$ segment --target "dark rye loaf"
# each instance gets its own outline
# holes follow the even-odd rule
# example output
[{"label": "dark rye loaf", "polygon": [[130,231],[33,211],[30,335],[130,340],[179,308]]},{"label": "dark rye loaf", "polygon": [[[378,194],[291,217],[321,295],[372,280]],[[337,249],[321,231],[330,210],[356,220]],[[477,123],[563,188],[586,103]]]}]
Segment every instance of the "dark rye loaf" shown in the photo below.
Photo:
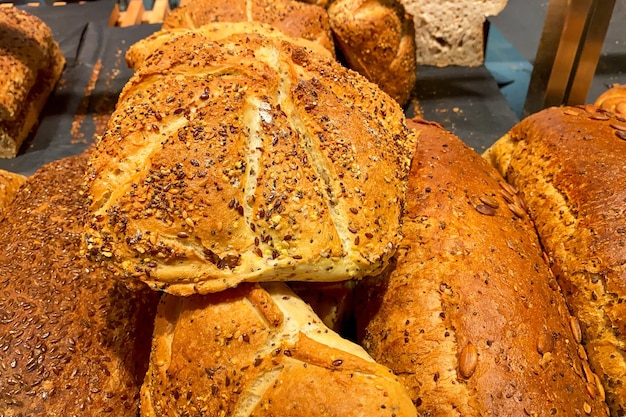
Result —
[{"label": "dark rye loaf", "polygon": [[7,210],[6,217],[0,224],[0,388],[0,417],[31,416],[137,416],[139,387],[145,374],[157,294],[147,289],[132,291],[116,281],[106,269],[80,255],[80,248],[86,199],[80,191],[87,155],[80,155],[49,164],[29,178]]}]

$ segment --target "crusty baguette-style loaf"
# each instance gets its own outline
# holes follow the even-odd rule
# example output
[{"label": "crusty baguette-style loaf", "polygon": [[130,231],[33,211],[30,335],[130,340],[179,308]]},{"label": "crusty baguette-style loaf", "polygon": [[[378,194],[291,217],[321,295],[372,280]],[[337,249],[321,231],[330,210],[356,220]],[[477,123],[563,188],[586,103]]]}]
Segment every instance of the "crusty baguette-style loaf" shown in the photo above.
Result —
[{"label": "crusty baguette-style loaf", "polygon": [[613,86],[600,94],[594,103],[597,107],[610,111],[622,117],[626,117],[626,84],[619,84]]},{"label": "crusty baguette-style loaf", "polygon": [[416,80],[416,57],[415,32],[412,17],[406,13],[404,8],[398,0],[335,0],[328,8],[328,16],[337,45],[347,62],[348,66],[378,85],[402,105],[408,102]]},{"label": "crusty baguette-style loaf", "polygon": [[419,136],[409,180],[403,226],[404,239],[398,251],[396,266],[381,277],[361,281],[358,291],[361,302],[355,310],[367,325],[363,345],[378,362],[391,368],[406,385],[419,412],[434,416],[564,416],[607,415],[602,386],[589,368],[576,322],[569,314],[564,298],[543,257],[538,238],[519,198],[491,166],[456,137],[437,126],[417,121],[411,123]]},{"label": "crusty baguette-style loaf", "polygon": [[0,393],[0,415],[4,417],[33,416],[98,416],[137,417],[139,389],[147,368],[153,319],[158,295],[146,288],[133,292],[114,280],[105,268],[86,259],[80,251],[87,198],[80,190],[87,161],[86,154],[54,162],[40,169],[21,187],[0,226]]},{"label": "crusty baguette-style loaf", "polygon": [[4,218],[6,208],[13,199],[21,185],[22,185],[27,178],[23,175],[0,169],[0,221]]},{"label": "crusty baguette-style loaf", "polygon": [[390,370],[374,362],[361,347],[344,339],[324,326],[312,310],[282,283],[243,284],[235,288],[215,294],[180,297],[164,294],[158,309],[149,368],[141,393],[141,417],[198,415],[213,416],[299,416],[370,417],[377,416],[416,417],[416,411],[407,392]]},{"label": "crusty baguette-style loaf", "polygon": [[552,107],[524,119],[487,151],[485,155],[520,192],[536,225],[542,243],[552,263],[552,267],[563,290],[570,309],[580,322],[582,340],[588,354],[592,370],[599,375],[607,394],[607,399],[613,416],[626,416],[626,301],[626,189],[626,172],[623,167],[626,156],[626,120],[592,106],[580,107]]},{"label": "crusty baguette-style loaf", "polygon": [[296,38],[300,37],[318,43],[328,49],[334,56],[335,50],[327,14],[325,9],[315,5],[298,2],[294,0],[195,0],[173,10],[165,17],[162,27],[164,29],[181,28],[197,28],[205,24],[217,22],[235,22],[254,21],[268,24],[274,26],[289,36]]},{"label": "crusty baguette-style loaf", "polygon": [[176,32],[140,65],[122,92],[108,129],[91,158],[87,181],[92,201],[85,239],[93,259],[108,259],[126,271],[127,276],[148,282],[153,288],[179,295],[214,292],[248,281],[339,281],[374,273],[384,267],[400,239],[400,216],[413,142],[398,104],[362,76],[303,46],[310,41],[279,35],[265,36],[257,22],[209,24],[193,31]]},{"label": "crusty baguette-style loaf", "polygon": [[22,143],[38,121],[39,115],[62,73],[65,63],[65,59],[48,26],[38,18],[17,8],[0,8],[0,71],[3,75],[0,79],[0,157],[5,158],[15,157]]},{"label": "crusty baguette-style loaf", "polygon": [[507,0],[400,0],[409,14],[413,16],[416,34],[417,65],[447,66],[452,65],[478,67],[484,63],[485,35],[484,29],[487,16],[496,16],[506,7]]}]

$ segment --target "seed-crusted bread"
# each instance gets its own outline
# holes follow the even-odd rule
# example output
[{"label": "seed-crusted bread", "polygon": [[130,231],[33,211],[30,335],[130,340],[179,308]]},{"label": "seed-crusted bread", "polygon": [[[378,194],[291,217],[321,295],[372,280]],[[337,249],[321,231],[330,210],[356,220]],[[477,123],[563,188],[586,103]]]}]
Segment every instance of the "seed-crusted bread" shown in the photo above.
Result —
[{"label": "seed-crusted bread", "polygon": [[414,142],[398,104],[365,78],[304,46],[312,42],[283,35],[264,35],[256,22],[205,25],[198,30],[173,33],[148,57],[123,90],[107,130],[92,156],[86,178],[91,201],[86,237],[90,257],[110,260],[132,277],[149,283],[153,288],[180,295],[220,291],[246,281],[340,281],[375,273],[385,267],[400,240],[400,216]]},{"label": "seed-crusted bread", "polygon": [[529,210],[558,281],[562,288],[570,309],[580,322],[583,343],[589,356],[590,367],[602,380],[613,416],[624,416],[626,412],[626,270],[626,171],[623,166],[626,155],[626,119],[590,105],[581,107],[552,107],[530,116],[519,123],[485,153],[485,157],[518,189]]},{"label": "seed-crusted bread", "polygon": [[389,369],[374,362],[361,347],[340,337],[325,326],[309,307],[282,283],[246,284],[215,294],[180,297],[164,294],[158,309],[149,368],[141,393],[141,417],[185,415],[191,410],[207,416],[332,416],[416,417],[416,411],[407,392]]},{"label": "seed-crusted bread", "polygon": [[626,117],[626,85],[620,84],[611,87],[598,96],[598,97],[594,103],[599,108],[613,112],[622,117]]},{"label": "seed-crusted bread", "polygon": [[14,198],[20,186],[21,186],[27,178],[23,175],[0,169],[0,221],[5,215],[5,209]]},{"label": "seed-crusted bread", "polygon": [[294,0],[195,0],[173,10],[164,18],[162,29],[183,28],[197,28],[205,24],[219,22],[237,22],[254,21],[268,24],[273,26],[292,37],[300,37],[320,44],[334,55],[335,51],[333,39],[327,14],[325,9],[315,5],[298,2]]},{"label": "seed-crusted bread", "polygon": [[436,416],[563,416],[608,415],[601,382],[589,369],[577,322],[569,313],[563,296],[543,257],[537,235],[518,195],[481,156],[440,127],[419,120],[411,124],[419,136],[409,180],[403,226],[404,237],[396,257],[396,266],[380,277],[362,280],[358,285],[356,315],[365,331],[362,343],[375,360],[393,370],[409,390],[419,413]]},{"label": "seed-crusted bread", "polygon": [[99,264],[88,261],[81,252],[82,231],[87,199],[80,191],[88,155],[81,155],[54,162],[40,169],[25,182],[9,207],[6,218],[0,222],[0,400],[0,415],[4,417],[32,416],[137,417],[139,389],[147,368],[153,319],[159,295],[145,288],[132,291],[114,279],[109,271]]},{"label": "seed-crusted bread", "polygon": [[22,143],[38,121],[39,115],[62,73],[65,63],[65,59],[48,26],[38,18],[22,10],[12,7],[0,8],[0,71],[3,75],[0,79],[0,157],[5,158],[15,157]]},{"label": "seed-crusted bread", "polygon": [[417,78],[415,32],[412,17],[408,15],[400,2],[396,0],[335,0],[328,6],[328,16],[336,42],[350,68],[360,73],[379,86],[403,106],[408,102]]}]

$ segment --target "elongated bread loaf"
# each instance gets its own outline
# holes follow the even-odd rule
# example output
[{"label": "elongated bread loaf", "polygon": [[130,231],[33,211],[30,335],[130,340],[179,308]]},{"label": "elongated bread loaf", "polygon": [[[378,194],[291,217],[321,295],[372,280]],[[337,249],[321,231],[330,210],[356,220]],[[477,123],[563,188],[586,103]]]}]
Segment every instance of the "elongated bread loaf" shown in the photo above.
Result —
[{"label": "elongated bread loaf", "polygon": [[4,417],[33,416],[106,416],[137,417],[140,384],[147,368],[153,319],[159,295],[146,288],[131,291],[113,278],[111,273],[99,264],[88,261],[80,252],[87,196],[80,192],[88,156],[80,155],[49,164],[30,177],[18,192],[5,218],[0,224],[0,392],[0,415]]},{"label": "elongated bread loaf", "polygon": [[419,137],[410,175],[403,229],[404,237],[397,255],[397,265],[381,277],[360,281],[358,298],[365,300],[357,310],[365,324],[364,347],[378,362],[391,368],[409,390],[418,411],[435,416],[563,416],[608,415],[599,379],[590,370],[575,319],[570,316],[562,294],[543,257],[536,233],[515,191],[477,154],[450,133],[423,121],[412,124]]},{"label": "elongated bread loaf", "polygon": [[91,203],[85,241],[93,259],[110,259],[131,277],[147,282],[154,288],[181,295],[219,291],[247,281],[340,281],[380,271],[394,252],[400,239],[400,217],[413,143],[400,106],[371,82],[303,46],[312,42],[290,38],[273,29],[264,30],[259,23],[208,24],[198,30],[172,33],[147,59],[124,88],[108,128],[91,159],[87,179]]},{"label": "elongated bread loaf", "polygon": [[183,28],[197,28],[208,23],[221,22],[237,22],[254,21],[268,24],[275,27],[291,37],[302,38],[318,43],[334,55],[335,49],[327,13],[325,9],[315,5],[298,2],[294,0],[195,0],[173,10],[164,18],[162,29]]},{"label": "elongated bread loaf", "polygon": [[141,396],[141,413],[142,417],[165,416],[184,416],[191,412],[208,416],[351,416],[377,416],[416,417],[416,411],[406,391],[389,369],[377,364],[357,345],[342,338],[324,326],[312,310],[282,283],[243,284],[234,289],[215,294],[180,297],[164,295],[158,309],[149,368]]},{"label": "elongated bread loaf", "polygon": [[378,85],[402,105],[408,102],[417,77],[415,35],[415,30],[412,18],[398,0],[335,0],[328,7],[329,20],[338,46],[350,67]]},{"label": "elongated bread loaf", "polygon": [[62,73],[65,63],[65,59],[48,26],[38,18],[20,9],[11,7],[0,9],[0,71],[3,75],[0,79],[0,157],[5,158],[15,157],[22,143],[38,121],[39,115]]},{"label": "elongated bread loaf", "polygon": [[605,91],[595,100],[594,105],[602,109],[610,111],[622,117],[626,117],[626,84],[618,85],[613,86]]},{"label": "elongated bread loaf", "polygon": [[626,155],[626,120],[592,106],[580,107],[555,107],[544,110],[525,119],[491,147],[485,155],[514,186],[518,188],[534,220],[543,246],[548,254],[559,283],[562,287],[570,309],[580,322],[583,342],[588,354],[592,370],[599,375],[607,394],[607,398],[613,417],[626,415],[626,292],[626,171],[623,166]]},{"label": "elongated bread loaf", "polygon": [[0,169],[0,221],[5,215],[5,209],[14,198],[19,188],[27,178],[23,175],[3,170]]}]

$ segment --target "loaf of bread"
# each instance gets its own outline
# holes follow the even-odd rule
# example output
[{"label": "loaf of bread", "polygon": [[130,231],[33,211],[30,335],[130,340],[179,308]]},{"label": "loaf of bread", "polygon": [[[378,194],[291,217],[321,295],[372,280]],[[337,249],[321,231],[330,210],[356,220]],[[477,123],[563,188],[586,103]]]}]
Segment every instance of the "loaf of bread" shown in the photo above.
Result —
[{"label": "loaf of bread", "polygon": [[438,126],[415,120],[411,124],[418,134],[417,148],[410,174],[403,223],[404,238],[396,256],[396,265],[384,275],[359,282],[357,316],[365,332],[362,343],[375,360],[393,370],[409,390],[419,413],[435,416],[563,416],[607,415],[604,392],[597,376],[590,371],[576,319],[570,316],[562,294],[544,259],[536,233],[517,194],[486,161],[455,137]]},{"label": "loaf of bread", "polygon": [[246,281],[339,281],[374,273],[384,268],[400,240],[400,216],[413,144],[400,106],[371,82],[333,61],[302,46],[314,43],[281,35],[264,35],[256,22],[206,25],[195,31],[172,32],[137,70],[122,92],[107,129],[91,159],[86,181],[91,202],[85,239],[92,259],[109,260],[123,269],[128,277],[147,281],[153,288],[179,295],[220,291]]},{"label": "loaf of bread", "polygon": [[324,326],[312,310],[282,283],[243,284],[235,288],[215,294],[180,297],[165,294],[158,308],[148,373],[141,390],[141,417],[198,415],[213,416],[374,416],[416,417],[416,411],[406,391],[389,369],[377,364],[357,345],[342,338]]},{"label": "loaf of bread", "polygon": [[510,183],[519,189],[533,219],[558,281],[563,290],[570,309],[580,322],[582,340],[588,354],[591,368],[602,380],[613,416],[626,416],[626,291],[626,215],[626,172],[623,167],[626,154],[626,120],[592,106],[579,107],[552,107],[526,118],[490,148],[485,155]]},{"label": "loaf of bread", "polygon": [[594,103],[599,108],[613,112],[622,117],[626,117],[626,84],[619,84],[611,87],[598,96],[598,97]]},{"label": "loaf of bread", "polygon": [[13,199],[21,185],[22,185],[27,178],[23,175],[0,169],[0,221],[4,218],[6,208]]},{"label": "loaf of bread", "polygon": [[486,41],[485,24],[487,16],[494,16],[501,12],[506,5],[507,0],[400,0],[409,14],[413,16],[416,34],[417,65],[446,66],[453,65],[474,67],[484,64],[484,54]]},{"label": "loaf of bread", "polygon": [[254,21],[268,24],[274,26],[289,36],[296,38],[300,37],[318,43],[327,49],[334,55],[335,51],[334,44],[326,11],[321,7],[292,0],[195,0],[173,10],[164,18],[162,29],[183,28],[197,28],[208,23],[221,22],[239,22]]},{"label": "loaf of bread", "polygon": [[0,157],[5,158],[15,157],[22,143],[36,124],[49,95],[53,90],[63,70],[65,59],[48,26],[38,18],[22,10],[12,7],[0,8],[0,71],[3,75],[0,79]]},{"label": "loaf of bread", "polygon": [[348,66],[378,85],[402,105],[407,104],[416,81],[416,56],[415,33],[412,17],[406,13],[404,8],[398,0],[334,0],[328,8],[328,14],[333,33],[338,47],[342,52]]},{"label": "loaf of bread", "polygon": [[117,282],[105,268],[86,259],[80,252],[84,216],[87,200],[81,189],[88,156],[82,155],[54,162],[42,168],[26,181],[9,207],[6,218],[0,222],[0,402],[0,415],[4,417],[33,416],[106,416],[137,417],[139,403],[139,389],[147,368],[153,319],[159,295],[147,289],[132,291]]}]

